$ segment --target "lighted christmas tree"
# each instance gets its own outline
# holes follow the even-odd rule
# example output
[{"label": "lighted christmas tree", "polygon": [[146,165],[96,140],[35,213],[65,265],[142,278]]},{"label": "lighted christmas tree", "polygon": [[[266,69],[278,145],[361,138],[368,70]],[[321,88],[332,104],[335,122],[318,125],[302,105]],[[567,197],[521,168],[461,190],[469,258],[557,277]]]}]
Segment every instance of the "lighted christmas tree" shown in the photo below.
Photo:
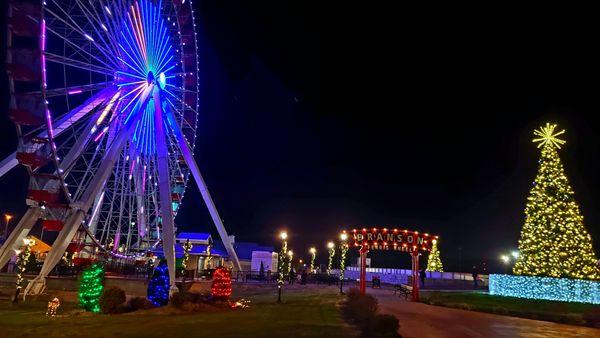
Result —
[{"label": "lighted christmas tree", "polygon": [[426,270],[426,271],[443,272],[443,265],[441,259],[439,250],[437,244],[437,240],[433,238],[432,243],[432,248],[429,254],[428,259]]},{"label": "lighted christmas tree", "polygon": [[600,273],[595,264],[596,260],[592,244],[592,238],[584,226],[582,217],[565,173],[557,151],[566,142],[558,137],[565,131],[555,132],[556,125],[549,124],[533,132],[537,137],[532,141],[539,143],[538,148],[542,148],[538,172],[527,200],[525,211],[526,216],[519,243],[519,255],[513,269],[514,274],[525,275],[587,279],[600,279]]},{"label": "lighted christmas tree", "polygon": [[214,298],[223,299],[228,299],[232,293],[231,282],[231,277],[230,272],[227,268],[223,267],[218,267],[213,274],[213,279],[211,289],[211,293]]},{"label": "lighted christmas tree", "polygon": [[167,263],[163,261],[155,269],[153,275],[148,285],[147,294],[147,298],[156,306],[163,306],[167,305],[169,300],[170,282]]},{"label": "lighted christmas tree", "polygon": [[83,271],[79,288],[79,300],[80,304],[85,310],[93,312],[100,312],[99,300],[103,290],[104,274],[104,269],[102,265],[98,263],[95,263],[85,270]]}]

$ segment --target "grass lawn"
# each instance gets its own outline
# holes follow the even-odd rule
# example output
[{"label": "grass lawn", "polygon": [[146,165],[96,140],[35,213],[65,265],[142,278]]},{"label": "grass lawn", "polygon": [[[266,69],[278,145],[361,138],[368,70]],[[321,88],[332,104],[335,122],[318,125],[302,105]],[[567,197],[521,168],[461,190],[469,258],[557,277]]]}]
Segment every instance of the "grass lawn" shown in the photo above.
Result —
[{"label": "grass lawn", "polygon": [[115,315],[104,315],[81,312],[76,303],[62,303],[58,312],[60,316],[54,319],[45,317],[46,299],[32,300],[12,306],[8,300],[0,300],[0,337],[121,337],[215,337],[219,338],[232,337],[351,337],[357,335],[356,331],[342,320],[337,304],[341,299],[335,288],[325,288],[307,287],[284,290],[283,304],[275,304],[276,294],[275,286],[258,286],[256,287],[240,287],[233,299],[245,298],[251,301],[250,308],[217,312],[207,312],[185,313],[171,307],[162,308]]},{"label": "grass lawn", "polygon": [[[563,323],[578,325],[585,325],[594,326],[593,322],[586,322],[584,315],[593,311],[596,312],[596,316],[600,315],[600,306],[591,304],[537,300],[498,296],[485,293],[467,292],[432,292],[424,295],[422,301],[429,304],[498,314]],[[597,322],[600,318],[596,318]]]}]

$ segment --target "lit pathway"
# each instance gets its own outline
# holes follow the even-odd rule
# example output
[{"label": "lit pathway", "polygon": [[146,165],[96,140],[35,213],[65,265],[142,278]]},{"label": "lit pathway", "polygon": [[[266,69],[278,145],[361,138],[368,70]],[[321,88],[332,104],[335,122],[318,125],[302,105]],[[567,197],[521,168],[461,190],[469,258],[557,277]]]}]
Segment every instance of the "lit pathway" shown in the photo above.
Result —
[{"label": "lit pathway", "polygon": [[422,303],[412,303],[393,295],[392,291],[382,289],[378,290],[368,289],[367,292],[377,297],[382,312],[393,314],[399,319],[400,325],[399,333],[405,338],[414,337],[494,337],[558,337],[562,338],[573,337],[600,337],[600,329],[589,328],[506,316],[427,305]]}]

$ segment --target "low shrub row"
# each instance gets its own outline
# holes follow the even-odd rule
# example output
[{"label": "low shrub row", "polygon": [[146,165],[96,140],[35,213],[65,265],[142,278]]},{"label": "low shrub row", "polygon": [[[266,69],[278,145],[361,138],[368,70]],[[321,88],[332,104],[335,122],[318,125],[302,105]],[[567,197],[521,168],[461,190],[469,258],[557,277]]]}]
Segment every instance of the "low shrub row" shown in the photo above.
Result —
[{"label": "low shrub row", "polygon": [[190,312],[196,312],[200,311],[224,309],[230,307],[230,303],[226,300],[222,300],[203,294],[191,292],[179,292],[171,296],[170,303],[173,306],[179,309]]},{"label": "low shrub row", "polygon": [[126,301],[126,295],[123,289],[116,287],[111,287],[104,289],[99,301],[101,312],[105,314],[113,314],[124,313],[153,308],[154,306],[150,301],[143,297],[136,297],[132,298],[128,301]]},{"label": "low shrub row", "polygon": [[363,337],[383,337],[395,338],[400,336],[397,332],[399,328],[399,321],[395,316],[386,314],[378,314],[378,302],[372,295],[360,294],[359,290],[352,288],[349,292],[346,299],[342,304],[342,315],[347,321],[357,326],[361,331]]}]

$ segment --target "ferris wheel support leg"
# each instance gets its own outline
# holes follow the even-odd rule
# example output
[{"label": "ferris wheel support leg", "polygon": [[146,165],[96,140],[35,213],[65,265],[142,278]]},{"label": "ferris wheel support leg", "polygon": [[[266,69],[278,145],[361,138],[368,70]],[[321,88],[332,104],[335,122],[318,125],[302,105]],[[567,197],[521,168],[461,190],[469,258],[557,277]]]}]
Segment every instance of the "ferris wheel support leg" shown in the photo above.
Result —
[{"label": "ferris wheel support leg", "polygon": [[0,163],[0,177],[1,177],[19,164],[18,160],[16,158],[16,152],[14,152],[8,156],[3,160]]},{"label": "ferris wheel support leg", "polygon": [[23,239],[27,236],[37,220],[41,215],[43,210],[38,207],[30,207],[23,216],[15,228],[10,234],[0,249],[0,267],[1,269],[10,259],[14,254],[14,251],[20,247]]},{"label": "ferris wheel support leg", "polygon": [[175,134],[182,154],[194,178],[219,234],[222,241],[231,259],[232,259],[239,271],[242,270],[239,260],[216,207],[209,192],[206,184],[201,174],[190,147],[183,135],[170,110],[171,109],[167,109],[167,116],[169,120],[169,124],[172,128]]},{"label": "ferris wheel support leg", "polygon": [[42,293],[45,289],[45,279],[46,277],[56,265],[59,262],[85,216],[85,213],[81,210],[76,210],[67,220],[63,228],[59,233],[51,249],[45,258],[44,263],[40,272],[34,279],[30,281],[25,290],[24,295],[34,295]]},{"label": "ferris wheel support leg", "polygon": [[158,177],[159,193],[160,213],[162,221],[162,228],[163,232],[162,241],[164,254],[168,267],[171,294],[177,291],[175,282],[176,278],[175,269],[175,255],[174,240],[175,236],[174,225],[174,221],[172,207],[170,179],[168,150],[167,149],[167,141],[165,132],[162,107],[160,97],[160,93],[158,89],[153,92],[155,108],[155,127]]}]

